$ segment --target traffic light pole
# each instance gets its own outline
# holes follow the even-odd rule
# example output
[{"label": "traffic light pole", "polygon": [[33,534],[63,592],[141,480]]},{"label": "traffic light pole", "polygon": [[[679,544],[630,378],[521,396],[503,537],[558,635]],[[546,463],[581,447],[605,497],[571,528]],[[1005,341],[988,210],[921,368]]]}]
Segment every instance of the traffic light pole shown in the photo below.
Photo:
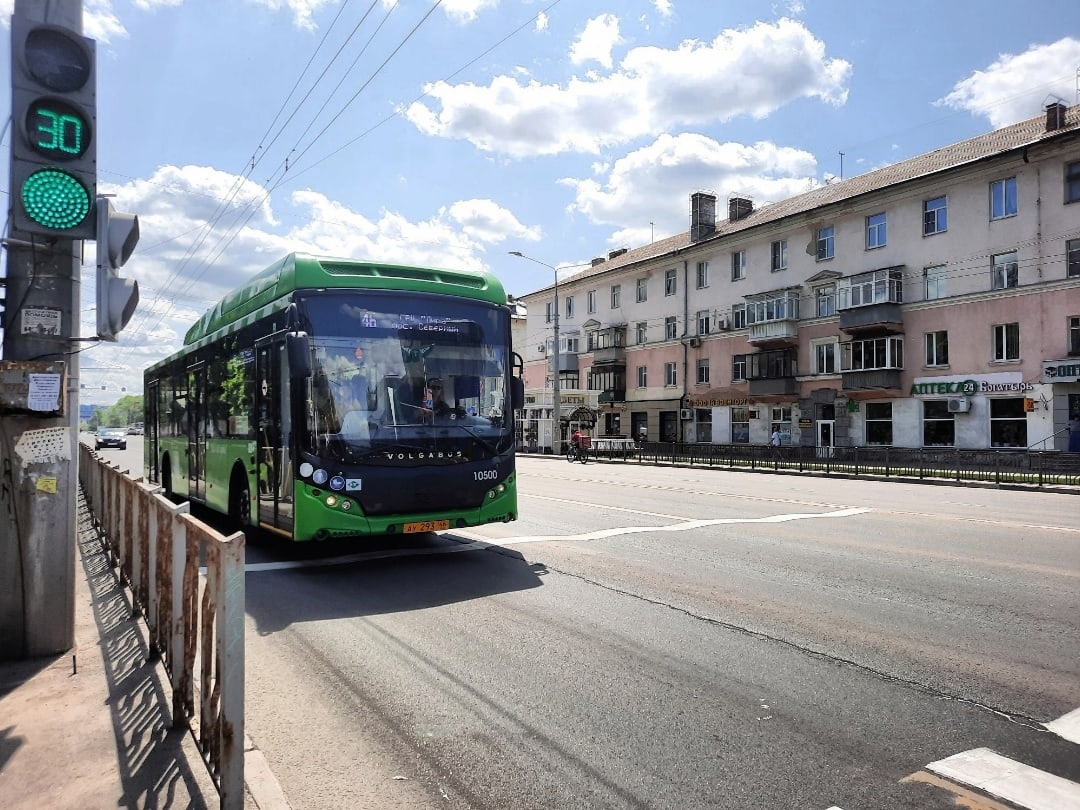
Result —
[{"label": "traffic light pole", "polygon": [[[62,653],[74,645],[74,598],[79,406],[79,374],[78,351],[82,240],[28,233],[12,228],[6,241],[6,288],[4,292],[2,372],[6,381],[18,371],[63,361],[60,392],[50,391],[54,374],[28,374],[30,407],[10,409],[0,420],[0,660],[24,659]],[[82,32],[82,0],[53,0],[48,4],[27,0],[16,0],[14,15]],[[42,409],[40,399],[58,396],[63,409]],[[10,196],[12,208],[19,204],[14,187]]]}]

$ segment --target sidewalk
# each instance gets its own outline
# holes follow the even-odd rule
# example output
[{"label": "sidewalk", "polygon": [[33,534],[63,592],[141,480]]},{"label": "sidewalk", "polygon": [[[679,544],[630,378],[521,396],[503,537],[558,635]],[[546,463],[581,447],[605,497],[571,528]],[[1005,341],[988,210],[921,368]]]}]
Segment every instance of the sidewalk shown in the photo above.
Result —
[{"label": "sidewalk", "polygon": [[[6,810],[139,808],[218,808],[220,798],[190,732],[169,728],[171,699],[160,662],[147,662],[146,625],[131,618],[129,595],[119,585],[89,525],[85,505],[80,496],[75,585],[75,647],[59,656],[29,661],[0,662],[0,806]],[[244,807],[258,807],[249,794]]]}]

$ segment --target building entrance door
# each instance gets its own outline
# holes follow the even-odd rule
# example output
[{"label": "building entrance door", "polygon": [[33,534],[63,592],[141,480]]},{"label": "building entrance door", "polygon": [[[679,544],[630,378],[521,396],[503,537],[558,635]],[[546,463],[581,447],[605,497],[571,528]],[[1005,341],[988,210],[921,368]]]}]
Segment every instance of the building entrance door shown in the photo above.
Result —
[{"label": "building entrance door", "polygon": [[818,420],[816,424],[817,428],[817,440],[816,444],[818,457],[831,457],[833,454],[834,440],[834,432],[835,420]]}]

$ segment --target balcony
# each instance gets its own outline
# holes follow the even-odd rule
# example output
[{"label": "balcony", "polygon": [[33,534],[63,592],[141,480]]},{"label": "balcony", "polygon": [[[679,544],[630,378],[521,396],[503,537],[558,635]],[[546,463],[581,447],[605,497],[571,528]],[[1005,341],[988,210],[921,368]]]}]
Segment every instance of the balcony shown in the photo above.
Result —
[{"label": "balcony", "polygon": [[799,288],[790,288],[782,291],[775,291],[764,295],[747,297],[746,310],[746,318],[748,329],[748,340],[752,345],[790,344],[798,340],[799,299]]},{"label": "balcony", "polygon": [[[575,371],[579,369],[578,353],[561,352],[558,357],[560,372],[567,371]],[[553,356],[549,361],[548,367],[550,371],[554,371],[553,361],[555,361]]]},{"label": "balcony", "polygon": [[620,365],[625,366],[625,348],[622,346],[607,346],[602,348],[593,348],[592,353],[594,366],[605,366]]},{"label": "balcony", "polygon": [[903,332],[902,301],[902,267],[893,267],[853,276],[840,284],[836,293],[839,313],[839,329],[850,334],[871,333],[885,334]]},{"label": "balcony", "polygon": [[903,349],[903,336],[856,340],[840,344],[840,366],[843,390],[851,392],[858,391],[875,391],[888,392],[900,390],[904,362]]},{"label": "balcony", "polygon": [[901,387],[901,381],[902,369],[875,369],[873,370],[842,372],[842,389],[849,392],[860,391],[898,391]]},{"label": "balcony", "polygon": [[597,400],[598,404],[625,402],[626,398],[626,391],[624,387],[621,389],[609,389],[599,392]]},{"label": "balcony", "polygon": [[746,376],[748,383],[748,394],[752,396],[773,395],[788,395],[797,393],[797,363],[796,354],[793,349],[772,350],[746,355]]}]

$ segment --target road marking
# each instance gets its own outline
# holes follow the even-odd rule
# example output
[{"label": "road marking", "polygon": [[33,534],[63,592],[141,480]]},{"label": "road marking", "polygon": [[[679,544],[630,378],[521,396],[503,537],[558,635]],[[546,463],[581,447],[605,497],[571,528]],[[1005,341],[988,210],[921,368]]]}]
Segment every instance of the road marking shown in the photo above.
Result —
[{"label": "road marking", "polygon": [[978,748],[926,765],[927,769],[942,776],[977,788],[991,795],[1031,810],[1080,810],[1080,785],[1000,755],[987,748]]},{"label": "road marking", "polygon": [[1056,720],[1044,724],[1047,729],[1071,742],[1080,743],[1080,707]]},{"label": "road marking", "polygon": [[575,535],[553,535],[525,536],[496,539],[486,537],[471,531],[455,530],[445,535],[450,538],[461,537],[468,541],[431,548],[413,549],[407,548],[389,549],[373,552],[359,552],[332,558],[255,563],[245,565],[245,572],[262,572],[305,568],[328,567],[389,558],[446,554],[497,548],[529,543],[555,541],[588,541],[624,535],[653,532],[681,532],[715,525],[759,523],[779,523],[805,519],[846,517],[872,511],[864,508],[851,508],[822,513],[796,513],[775,515],[759,518],[727,518],[704,520],[687,520],[667,526],[635,526],[615,528]]}]

